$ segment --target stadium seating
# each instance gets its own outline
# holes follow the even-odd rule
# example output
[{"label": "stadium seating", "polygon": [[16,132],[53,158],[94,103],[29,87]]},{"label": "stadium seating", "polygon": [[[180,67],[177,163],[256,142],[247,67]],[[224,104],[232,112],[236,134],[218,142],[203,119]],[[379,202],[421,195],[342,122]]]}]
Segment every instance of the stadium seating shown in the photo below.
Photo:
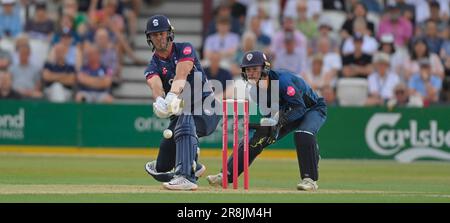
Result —
[{"label": "stadium seating", "polygon": [[366,101],[368,94],[368,80],[361,78],[340,78],[337,83],[337,97],[341,106],[363,106]]}]

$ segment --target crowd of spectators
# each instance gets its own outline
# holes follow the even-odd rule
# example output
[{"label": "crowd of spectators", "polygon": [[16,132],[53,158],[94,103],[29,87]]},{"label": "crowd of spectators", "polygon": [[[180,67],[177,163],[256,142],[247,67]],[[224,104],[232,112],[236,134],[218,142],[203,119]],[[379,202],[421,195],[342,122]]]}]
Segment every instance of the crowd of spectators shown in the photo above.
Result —
[{"label": "crowd of spectators", "polygon": [[113,88],[122,84],[121,70],[126,56],[135,64],[144,65],[148,63],[136,56],[132,49],[137,31],[137,18],[142,0],[55,0],[51,1],[37,0],[0,0],[0,98],[43,100],[54,102],[66,102],[70,101],[85,102],[98,102],[109,103],[114,100],[111,94]]},{"label": "crowd of spectators", "polygon": [[[248,50],[263,50],[271,62],[272,68],[289,70],[302,77],[332,106],[340,104],[337,95],[337,84],[341,79],[357,78],[367,81],[367,99],[363,104],[367,106],[412,106],[421,107],[440,104],[450,104],[450,51],[449,0],[216,0],[214,4],[214,17],[204,34],[203,57],[205,64],[211,64],[209,77],[223,82],[227,79],[239,79],[241,70],[239,68],[243,53]],[[336,22],[340,19],[332,15],[342,15],[342,22],[336,28]]]}]

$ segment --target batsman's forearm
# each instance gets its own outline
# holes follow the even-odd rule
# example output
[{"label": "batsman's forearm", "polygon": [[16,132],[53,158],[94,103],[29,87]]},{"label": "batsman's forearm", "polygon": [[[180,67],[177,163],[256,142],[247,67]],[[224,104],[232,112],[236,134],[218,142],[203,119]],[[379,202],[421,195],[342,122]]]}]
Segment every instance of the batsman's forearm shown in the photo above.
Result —
[{"label": "batsman's forearm", "polygon": [[185,86],[187,77],[191,71],[193,67],[193,62],[191,61],[184,61],[179,63],[178,62],[176,69],[176,74],[173,81],[170,91],[176,94],[180,94],[184,88]]}]

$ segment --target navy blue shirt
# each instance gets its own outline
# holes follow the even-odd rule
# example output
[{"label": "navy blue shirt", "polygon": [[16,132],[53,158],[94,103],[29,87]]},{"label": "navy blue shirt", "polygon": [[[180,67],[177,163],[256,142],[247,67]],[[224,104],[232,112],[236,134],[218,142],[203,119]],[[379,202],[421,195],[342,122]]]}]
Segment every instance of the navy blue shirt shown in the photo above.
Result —
[{"label": "navy blue shirt", "polygon": [[[191,108],[195,107],[194,103],[198,103],[200,101],[196,101],[194,97],[194,92],[198,92],[200,88],[204,90],[201,95],[202,96],[198,98],[202,100],[213,93],[211,88],[204,89],[204,85],[208,83],[207,77],[204,71],[196,54],[194,47],[189,43],[183,42],[185,43],[173,43],[171,52],[167,58],[163,58],[159,57],[156,53],[153,56],[144,73],[147,80],[157,75],[161,78],[165,95],[170,91],[172,82],[176,74],[176,66],[179,62],[188,61],[192,61],[194,64],[193,68],[187,77],[187,82],[191,87],[190,91],[192,96],[191,99]],[[195,78],[197,83],[201,81],[201,88],[198,86],[194,86],[194,82]]]},{"label": "navy blue shirt", "polygon": [[[54,63],[46,62],[44,65],[44,69],[46,69],[53,73],[64,75],[70,75],[68,74],[75,75],[75,72],[76,74],[75,68],[73,65],[65,64],[61,65]],[[46,82],[44,83],[46,87],[50,86],[53,82],[44,81]],[[70,88],[72,88],[72,86],[66,86],[65,84],[65,87]]]},{"label": "navy blue shirt", "polygon": [[[298,118],[302,117],[304,113],[311,109],[318,109],[326,107],[326,104],[323,98],[318,96],[310,86],[306,82],[304,79],[287,70],[271,70],[269,73],[269,87],[267,91],[268,107],[271,107],[270,94],[272,86],[270,84],[270,80],[279,80],[279,100],[278,102],[280,110],[286,111],[293,109],[298,109],[299,113]],[[250,94],[253,100],[256,99],[254,95]],[[252,88],[256,86],[251,85]],[[256,102],[259,103],[259,100]]]},{"label": "navy blue shirt", "polygon": [[208,80],[216,80],[220,81],[222,88],[223,86],[222,93],[226,88],[226,82],[227,80],[231,80],[233,79],[231,74],[229,71],[222,68],[219,68],[217,74],[212,74],[210,68],[206,68],[205,70]]}]

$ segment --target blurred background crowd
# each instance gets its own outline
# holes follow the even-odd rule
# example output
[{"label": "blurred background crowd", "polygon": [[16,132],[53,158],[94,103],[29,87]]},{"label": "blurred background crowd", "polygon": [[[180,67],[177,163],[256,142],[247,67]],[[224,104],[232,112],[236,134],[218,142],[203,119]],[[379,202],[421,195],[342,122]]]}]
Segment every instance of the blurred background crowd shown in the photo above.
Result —
[{"label": "blurred background crowd", "polygon": [[[244,52],[251,50],[261,50],[267,53],[273,69],[287,69],[304,78],[327,102],[329,106],[403,106],[426,107],[432,105],[450,105],[450,0],[206,0],[201,2],[211,8],[211,12],[204,11],[201,46],[197,49],[208,77],[222,82],[224,86],[227,80],[240,79],[240,64]],[[124,73],[121,68],[126,64],[142,66],[142,83],[146,84],[143,74],[145,66],[151,58],[142,58],[134,52],[136,37],[146,39],[139,31],[138,18],[142,13],[142,4],[163,4],[171,1],[113,0],[68,0],[54,1],[0,0],[0,98],[48,100],[54,102],[77,101],[110,103],[116,99],[112,89],[121,85]],[[174,22],[176,41],[184,41],[177,37],[177,24]]]}]

